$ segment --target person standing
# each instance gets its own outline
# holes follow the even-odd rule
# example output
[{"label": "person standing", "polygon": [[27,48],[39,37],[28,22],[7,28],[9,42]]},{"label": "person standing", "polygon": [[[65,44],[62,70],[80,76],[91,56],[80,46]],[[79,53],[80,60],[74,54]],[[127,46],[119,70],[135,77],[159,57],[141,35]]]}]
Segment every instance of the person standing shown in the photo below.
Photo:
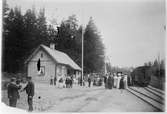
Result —
[{"label": "person standing", "polygon": [[74,87],[73,86],[73,76],[71,76],[70,79],[70,88]]},{"label": "person standing", "polygon": [[112,89],[113,84],[113,80],[111,75],[109,75],[107,83],[108,82],[107,86],[108,84],[108,89]]},{"label": "person standing", "polygon": [[19,94],[18,90],[21,89],[21,86],[16,84],[16,79],[15,78],[11,78],[11,81],[7,87],[7,91],[9,100],[9,106],[14,107],[16,107],[17,101],[18,98],[19,100]]},{"label": "person standing", "polygon": [[28,82],[26,86],[22,91],[26,90],[27,96],[28,94],[28,99],[27,100],[29,108],[28,111],[33,111],[33,102],[34,90],[35,92],[34,87],[34,83],[32,82],[32,78],[31,77],[27,77],[28,81]]},{"label": "person standing", "polygon": [[58,80],[58,88],[61,88],[62,86],[63,80],[61,76]]},{"label": "person standing", "polygon": [[54,78],[52,74],[50,77],[50,85],[53,85],[53,82]]},{"label": "person standing", "polygon": [[128,79],[128,77],[125,73],[124,77],[124,81],[123,79],[124,83],[124,88],[127,89],[128,87],[128,83],[127,85]]},{"label": "person standing", "polygon": [[69,88],[73,87],[72,86],[72,82],[71,77],[70,75],[68,79],[69,83],[67,84],[69,84]]},{"label": "person standing", "polygon": [[107,76],[108,75],[104,76],[104,83],[106,89],[107,87]]},{"label": "person standing", "polygon": [[68,88],[68,85],[69,81],[68,77],[66,77],[65,82],[66,88]]},{"label": "person standing", "polygon": [[120,86],[121,74],[122,73],[118,73],[117,82],[117,89],[121,88],[118,86]]},{"label": "person standing", "polygon": [[16,84],[18,88],[17,92],[18,96],[18,100],[20,97],[19,90],[20,90],[22,86],[20,85],[21,81],[22,80],[18,79],[16,80]]},{"label": "person standing", "polygon": [[116,88],[117,82],[117,77],[115,73],[113,79],[114,77],[114,88]]},{"label": "person standing", "polygon": [[99,82],[99,86],[103,85],[102,84],[102,79],[100,77]]},{"label": "person standing", "polygon": [[83,86],[85,86],[85,79],[83,79],[82,82]]},{"label": "person standing", "polygon": [[108,89],[111,89],[111,76],[109,76],[107,80],[107,85]]},{"label": "person standing", "polygon": [[121,93],[123,93],[124,85],[124,77],[123,74],[120,80],[120,84],[119,88],[121,91]]},{"label": "person standing", "polygon": [[91,79],[89,75],[88,80],[88,87],[92,86],[91,85]]},{"label": "person standing", "polygon": [[54,85],[56,85],[56,84],[57,79],[55,75],[54,80]]},{"label": "person standing", "polygon": [[112,74],[111,76],[112,88],[114,88],[114,76]]},{"label": "person standing", "polygon": [[79,79],[80,86],[83,86],[83,80],[84,79],[80,78]]}]

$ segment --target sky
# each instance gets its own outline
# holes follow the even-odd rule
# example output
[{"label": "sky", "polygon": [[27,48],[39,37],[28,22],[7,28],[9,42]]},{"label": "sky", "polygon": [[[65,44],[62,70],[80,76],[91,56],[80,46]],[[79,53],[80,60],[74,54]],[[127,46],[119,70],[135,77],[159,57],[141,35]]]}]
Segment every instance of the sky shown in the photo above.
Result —
[{"label": "sky", "polygon": [[129,67],[133,66],[134,67],[142,65],[146,62],[153,61],[158,58],[159,54],[161,59],[165,59],[165,28],[164,30],[165,22],[165,0],[88,0],[60,0],[7,0],[9,7],[20,6],[24,14],[27,8],[32,8],[33,4],[37,9],[44,7],[46,16],[48,21],[54,18],[59,23],[64,19],[73,14],[75,14],[80,24],[86,25],[90,17],[92,17],[104,43],[105,47],[106,56],[108,57],[110,61],[113,66],[125,67]]}]

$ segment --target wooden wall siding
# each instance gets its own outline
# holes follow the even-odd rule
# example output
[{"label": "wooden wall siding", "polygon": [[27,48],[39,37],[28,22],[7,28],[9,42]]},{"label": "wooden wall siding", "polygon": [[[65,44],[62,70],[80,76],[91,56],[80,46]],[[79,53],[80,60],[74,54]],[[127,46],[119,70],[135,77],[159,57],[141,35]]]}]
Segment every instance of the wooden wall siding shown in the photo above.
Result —
[{"label": "wooden wall siding", "polygon": [[[56,63],[42,50],[39,50],[29,62],[28,65],[28,76],[33,76],[31,77],[35,80],[42,81],[50,82],[49,81],[51,75],[55,76],[55,67]],[[40,57],[41,66],[44,66],[45,68],[45,74],[44,76],[40,76],[38,75],[37,66],[37,62]],[[43,57],[41,57],[41,52],[43,55]]]}]

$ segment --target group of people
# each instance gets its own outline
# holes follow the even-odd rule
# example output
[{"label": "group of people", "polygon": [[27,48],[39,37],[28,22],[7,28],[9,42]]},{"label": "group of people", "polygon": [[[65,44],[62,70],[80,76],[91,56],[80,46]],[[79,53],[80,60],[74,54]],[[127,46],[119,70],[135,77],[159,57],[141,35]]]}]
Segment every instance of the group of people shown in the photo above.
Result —
[{"label": "group of people", "polygon": [[[9,84],[7,86],[7,90],[9,101],[9,106],[14,107],[16,107],[17,101],[20,97],[20,92],[26,91],[27,95],[27,101],[29,108],[28,110],[31,111],[33,111],[33,105],[34,87],[34,83],[32,81],[31,77],[27,77],[27,80],[28,82],[25,87],[22,87],[21,82],[21,80],[17,80],[16,78],[11,78],[11,80]],[[104,84],[106,89],[110,89],[115,88],[123,90],[128,88],[127,79],[128,81],[128,75],[124,74],[121,72],[117,73],[115,73],[113,74],[109,73],[104,76]],[[60,83],[64,85],[61,87],[72,88],[73,86],[74,81],[77,84],[73,78],[72,76],[65,76],[67,77],[63,78],[62,77],[58,79],[58,87]],[[57,78],[55,77],[51,77],[50,84],[52,85],[56,85]],[[92,81],[91,76],[88,76],[87,83],[88,81],[88,87],[91,87],[91,83]],[[80,84],[80,82],[86,82],[83,80],[79,80],[78,78],[78,84]],[[84,83],[83,86],[85,85]],[[123,92],[122,90],[121,92]]]},{"label": "group of people", "polygon": [[69,76],[67,77],[66,78],[65,82],[66,88],[72,88],[73,82],[73,78]]},{"label": "group of people", "polygon": [[56,77],[56,76],[51,75],[50,84],[51,85],[56,85],[57,78]]},{"label": "group of people", "polygon": [[34,83],[32,81],[31,77],[27,77],[27,80],[28,82],[25,87],[22,87],[20,83],[21,83],[21,80],[15,78],[11,78],[11,79],[8,85],[7,86],[7,90],[9,102],[9,106],[14,107],[16,107],[17,101],[20,97],[20,92],[26,91],[27,95],[27,101],[29,108],[28,110],[31,111],[33,111],[33,104],[34,88]]},{"label": "group of people", "polygon": [[73,84],[75,80],[74,81],[73,76],[68,75],[67,77],[67,75],[64,77],[60,77],[57,79],[56,77],[52,77],[51,75],[50,84],[51,85],[56,85],[57,82],[57,87],[60,88],[72,88]]},{"label": "group of people", "polygon": [[105,88],[110,89],[115,88],[120,89],[124,90],[122,89],[127,89],[128,87],[127,81],[128,79],[128,75],[126,74],[122,74],[124,73],[121,72],[112,74],[111,73],[107,74],[104,78]]}]

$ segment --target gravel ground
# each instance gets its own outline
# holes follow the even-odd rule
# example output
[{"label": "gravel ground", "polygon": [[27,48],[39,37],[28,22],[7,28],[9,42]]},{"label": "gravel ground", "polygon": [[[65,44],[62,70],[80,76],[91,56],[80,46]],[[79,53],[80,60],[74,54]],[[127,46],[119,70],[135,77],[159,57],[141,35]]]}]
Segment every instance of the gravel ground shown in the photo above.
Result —
[{"label": "gravel ground", "polygon": [[[110,111],[117,112],[150,112],[157,111],[157,110],[148,104],[133,95],[127,91],[126,90],[122,93],[117,89],[107,90],[103,88],[105,87],[94,87],[90,88],[86,87],[75,86],[72,88],[58,88],[54,86],[51,86],[47,84],[37,83],[35,83],[35,87],[34,106],[34,111],[37,112],[41,111],[44,112],[96,112],[112,112]],[[27,100],[27,96],[25,92],[21,92],[20,95],[20,99],[18,100],[17,107],[21,109],[27,110],[28,109]],[[3,102],[8,105],[7,93],[4,89],[4,91],[2,91],[2,102]],[[39,100],[39,96],[41,97]]]}]

